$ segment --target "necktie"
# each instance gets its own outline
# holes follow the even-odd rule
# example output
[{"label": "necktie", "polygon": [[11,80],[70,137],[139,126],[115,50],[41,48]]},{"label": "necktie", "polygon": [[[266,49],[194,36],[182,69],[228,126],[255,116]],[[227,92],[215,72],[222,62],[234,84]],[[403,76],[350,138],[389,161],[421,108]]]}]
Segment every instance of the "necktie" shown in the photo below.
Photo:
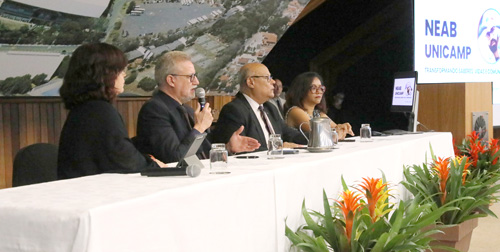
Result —
[{"label": "necktie", "polygon": [[[177,107],[178,110],[184,118],[188,127],[189,130],[191,131],[193,128],[194,124],[194,120],[188,113],[185,107],[181,105]],[[202,149],[201,154],[201,158],[203,159],[207,159],[208,157],[207,153],[203,150],[203,145],[199,147]]]},{"label": "necktie", "polygon": [[265,114],[264,108],[261,104],[258,109],[259,109],[261,117],[264,122],[264,123],[269,134],[275,134],[274,130],[273,130],[272,126],[267,117]]},{"label": "necktie", "polygon": [[181,105],[177,107],[178,110],[184,118],[189,129],[190,130],[192,130],[194,125],[194,121],[189,115],[185,107]]}]

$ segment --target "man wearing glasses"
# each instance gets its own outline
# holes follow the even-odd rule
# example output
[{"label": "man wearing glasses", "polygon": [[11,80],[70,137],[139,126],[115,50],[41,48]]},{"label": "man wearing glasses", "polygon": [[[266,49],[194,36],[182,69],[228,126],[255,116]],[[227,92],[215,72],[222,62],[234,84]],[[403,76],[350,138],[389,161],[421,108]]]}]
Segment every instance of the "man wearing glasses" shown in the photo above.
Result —
[{"label": "man wearing glasses", "polygon": [[260,144],[258,151],[267,150],[267,143],[270,134],[280,134],[285,143],[284,147],[296,147],[300,144],[307,144],[307,141],[299,131],[287,126],[280,116],[277,108],[268,101],[274,97],[274,81],[268,69],[265,65],[258,63],[251,63],[242,67],[238,74],[238,82],[240,85],[240,90],[233,101],[225,105],[221,110],[214,133],[214,142],[226,142],[231,136],[231,132],[244,125],[244,129],[241,134],[258,140]]},{"label": "man wearing glasses", "polygon": [[[141,152],[151,154],[163,162],[168,163],[180,160],[196,137],[207,130],[211,126],[213,119],[209,102],[201,111],[199,102],[195,110],[184,104],[195,98],[195,90],[199,84],[193,64],[188,54],[178,51],[172,51],[164,55],[158,60],[155,70],[155,79],[158,84],[158,90],[149,101],[142,106],[138,118],[136,144]],[[252,151],[259,147],[257,140],[239,135],[243,131],[243,127],[233,131],[226,142],[226,148],[232,153]],[[205,139],[197,153],[198,158],[208,158],[211,145],[209,141]]]}]

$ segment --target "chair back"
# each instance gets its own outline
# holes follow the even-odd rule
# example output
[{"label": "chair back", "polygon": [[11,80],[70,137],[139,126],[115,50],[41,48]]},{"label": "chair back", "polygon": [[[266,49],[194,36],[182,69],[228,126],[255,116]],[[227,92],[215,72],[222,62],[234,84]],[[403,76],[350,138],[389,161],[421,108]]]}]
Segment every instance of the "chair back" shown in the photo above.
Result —
[{"label": "chair back", "polygon": [[56,145],[47,143],[37,143],[25,147],[19,150],[15,157],[13,165],[13,180],[12,185],[13,187],[53,181],[57,180],[57,162],[58,148]]}]

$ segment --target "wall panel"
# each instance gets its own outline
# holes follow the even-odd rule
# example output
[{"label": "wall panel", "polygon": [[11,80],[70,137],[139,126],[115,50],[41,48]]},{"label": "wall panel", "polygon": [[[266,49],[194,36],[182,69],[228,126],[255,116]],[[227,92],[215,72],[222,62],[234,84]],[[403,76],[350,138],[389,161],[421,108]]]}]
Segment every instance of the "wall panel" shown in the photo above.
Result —
[{"label": "wall panel", "polygon": [[38,142],[46,142],[48,141],[47,136],[48,138],[47,123],[47,108],[46,104],[40,103],[39,106],[39,137]]},{"label": "wall panel", "polygon": [[[440,84],[426,84],[418,85],[419,95],[419,104],[418,121],[430,129],[437,131],[443,131],[452,132],[454,140],[459,142],[472,132],[472,112],[488,111],[489,115],[488,126],[489,137],[494,137],[492,122],[492,106],[491,91],[492,93],[491,83],[450,83],[444,84]],[[420,127],[419,130],[426,130]]]},{"label": "wall panel", "polygon": [[[4,110],[6,106],[2,104],[0,104],[0,138],[2,141],[0,145],[0,174],[6,174],[6,161],[7,163],[6,156],[6,148],[9,144],[8,139],[7,139],[9,128],[8,130],[7,125],[5,122],[8,118]],[[5,179],[0,179],[0,188],[4,188],[7,186],[6,183]]]}]

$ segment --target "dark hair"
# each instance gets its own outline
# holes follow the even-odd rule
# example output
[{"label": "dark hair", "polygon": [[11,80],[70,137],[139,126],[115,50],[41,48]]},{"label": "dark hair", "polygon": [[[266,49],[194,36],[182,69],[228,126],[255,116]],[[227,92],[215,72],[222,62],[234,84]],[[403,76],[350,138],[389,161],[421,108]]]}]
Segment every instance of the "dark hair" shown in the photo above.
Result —
[{"label": "dark hair", "polygon": [[[303,102],[304,98],[307,96],[310,91],[311,85],[314,78],[318,78],[323,86],[324,85],[322,77],[318,73],[314,72],[307,72],[300,74],[294,78],[291,84],[286,93],[286,102],[284,107],[284,111],[288,111],[291,107],[296,106],[300,107],[300,108],[304,109]],[[315,106],[315,109],[326,114],[327,110],[325,96],[325,91],[320,102],[320,103]]]},{"label": "dark hair", "polygon": [[115,46],[104,43],[93,43],[79,46],[72,54],[67,71],[64,77],[62,86],[59,91],[65,105],[66,109],[70,109],[89,100],[104,100],[110,102],[116,98],[117,94],[115,90],[115,81],[121,71],[123,71],[127,65],[127,59],[123,52]]}]

